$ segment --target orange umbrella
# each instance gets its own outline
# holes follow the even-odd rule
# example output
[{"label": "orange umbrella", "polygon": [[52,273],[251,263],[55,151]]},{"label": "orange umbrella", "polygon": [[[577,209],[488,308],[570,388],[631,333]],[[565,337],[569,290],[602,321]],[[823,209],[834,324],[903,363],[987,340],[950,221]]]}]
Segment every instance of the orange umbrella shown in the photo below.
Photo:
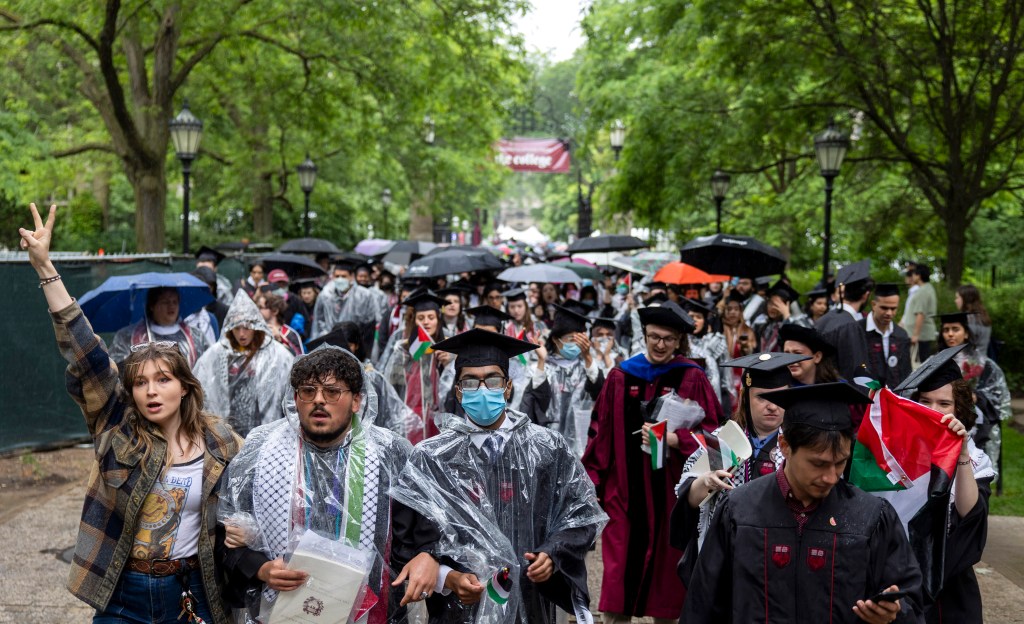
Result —
[{"label": "orange umbrella", "polygon": [[713,282],[722,282],[730,280],[730,276],[722,275],[711,275],[693,266],[680,262],[671,262],[657,271],[652,279],[655,282],[660,282],[670,284],[705,284]]}]

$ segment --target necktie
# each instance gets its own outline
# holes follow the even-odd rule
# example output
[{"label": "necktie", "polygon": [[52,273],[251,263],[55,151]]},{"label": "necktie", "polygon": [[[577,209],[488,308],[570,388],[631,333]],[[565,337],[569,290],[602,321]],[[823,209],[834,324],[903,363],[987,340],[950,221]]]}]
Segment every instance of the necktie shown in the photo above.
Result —
[{"label": "necktie", "polygon": [[484,442],[482,446],[488,460],[489,464],[493,465],[497,464],[500,459],[504,440],[499,434],[491,434]]}]

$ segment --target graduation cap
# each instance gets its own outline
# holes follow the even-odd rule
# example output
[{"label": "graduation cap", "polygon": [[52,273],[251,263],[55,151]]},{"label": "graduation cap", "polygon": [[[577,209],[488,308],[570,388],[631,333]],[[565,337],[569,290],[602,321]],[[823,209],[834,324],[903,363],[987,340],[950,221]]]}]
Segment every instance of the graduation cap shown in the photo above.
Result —
[{"label": "graduation cap", "polygon": [[954,359],[957,354],[967,347],[967,343],[947,348],[931,356],[915,370],[901,383],[893,391],[898,394],[916,389],[922,392],[931,392],[963,377],[962,372]]},{"label": "graduation cap", "polygon": [[871,399],[851,385],[844,382],[836,382],[803,386],[764,393],[761,397],[785,409],[783,424],[803,424],[819,429],[831,431],[851,430],[853,426],[849,407],[853,405],[868,405],[872,403]]},{"label": "graduation cap", "polygon": [[596,317],[591,320],[591,328],[592,330],[599,327],[602,327],[614,330],[616,329],[616,319],[612,318],[602,317]]},{"label": "graduation cap", "polygon": [[289,285],[289,290],[296,293],[305,287],[311,287],[319,289],[319,286],[315,278],[300,278],[292,281]]},{"label": "graduation cap", "polygon": [[557,338],[570,333],[581,332],[585,332],[587,324],[591,321],[586,316],[565,306],[554,304],[555,313],[553,322],[550,333],[550,337]]},{"label": "graduation cap", "polygon": [[417,290],[417,291],[401,302],[401,305],[412,307],[416,312],[429,311],[440,312],[441,307],[447,305],[447,301],[437,296],[429,290],[425,289]]},{"label": "graduation cap", "polygon": [[334,254],[329,256],[330,259],[335,268],[346,270],[350,272],[354,272],[358,266],[364,262],[363,258],[355,258],[346,254]]},{"label": "graduation cap", "polygon": [[197,261],[213,262],[215,266],[227,257],[221,252],[204,245],[194,254]]},{"label": "graduation cap", "polygon": [[306,343],[307,351],[311,352],[318,347],[325,344],[339,347],[349,352],[349,344],[347,340],[347,333],[339,329],[333,329],[333,330],[317,338],[311,340]]},{"label": "graduation cap", "polygon": [[691,311],[699,313],[706,317],[712,312],[712,307],[702,301],[695,300],[690,298],[685,298],[680,301],[680,305],[685,311],[689,312]]},{"label": "graduation cap", "polygon": [[467,313],[473,316],[475,325],[484,325],[497,327],[501,329],[503,322],[514,320],[511,316],[501,310],[488,305],[480,305],[466,310]]},{"label": "graduation cap", "polygon": [[731,290],[726,298],[726,303],[733,302],[738,303],[742,305],[746,300],[747,297],[737,291],[736,289]]},{"label": "graduation cap", "polygon": [[561,306],[565,308],[585,317],[594,312],[595,308],[590,305],[578,300],[571,299],[564,302]]},{"label": "graduation cap", "polygon": [[874,290],[874,294],[875,298],[882,297],[898,296],[900,294],[899,285],[895,283],[880,283],[875,285]]},{"label": "graduation cap", "polygon": [[527,298],[527,291],[521,288],[514,288],[501,293],[506,300],[506,302],[519,301],[525,301]]},{"label": "graduation cap", "polygon": [[643,308],[638,311],[641,323],[645,327],[650,324],[666,327],[684,333],[691,333],[695,328],[695,323],[683,309],[673,302],[665,301],[660,303]]},{"label": "graduation cap", "polygon": [[782,344],[790,340],[804,344],[814,352],[821,352],[827,355],[834,355],[837,351],[836,346],[823,337],[816,329],[802,326],[794,323],[784,323],[779,330],[779,339]]},{"label": "graduation cap", "polygon": [[968,313],[964,312],[950,312],[952,313],[947,313],[935,315],[935,318],[939,318],[942,324],[953,323],[960,323],[964,328],[968,328]]},{"label": "graduation cap", "polygon": [[799,298],[799,292],[797,291],[784,281],[780,279],[766,292],[769,297],[773,296],[777,296],[784,300],[787,303],[795,301]]},{"label": "graduation cap", "polygon": [[497,365],[507,374],[510,359],[527,352],[537,349],[538,345],[517,339],[498,332],[493,332],[475,328],[439,342],[433,345],[433,350],[452,353],[458,356],[455,361],[456,372],[467,366],[475,367]]},{"label": "graduation cap", "polygon": [[747,388],[763,388],[772,389],[793,384],[793,379],[787,367],[791,364],[810,359],[810,356],[786,353],[773,352],[771,353],[755,353],[725,362],[722,366],[747,369],[743,379],[743,385]]},{"label": "graduation cap", "polygon": [[826,298],[830,295],[830,291],[825,288],[817,287],[806,293],[805,297],[808,302],[813,300],[819,298],[825,297]]},{"label": "graduation cap", "polygon": [[645,299],[642,302],[644,306],[650,306],[662,303],[668,301],[668,296],[664,293],[657,293]]},{"label": "graduation cap", "polygon": [[848,285],[870,279],[870,263],[867,259],[844,266],[844,267],[838,270],[835,281],[839,286]]},{"label": "graduation cap", "polygon": [[766,289],[770,286],[771,282],[771,278],[768,276],[762,276],[754,279],[754,285],[756,290]]}]

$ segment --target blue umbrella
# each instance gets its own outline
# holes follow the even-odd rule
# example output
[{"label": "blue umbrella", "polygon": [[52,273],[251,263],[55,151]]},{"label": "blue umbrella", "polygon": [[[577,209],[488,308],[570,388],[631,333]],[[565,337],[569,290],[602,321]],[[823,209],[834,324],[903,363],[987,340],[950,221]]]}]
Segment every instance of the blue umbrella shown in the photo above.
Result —
[{"label": "blue umbrella", "polygon": [[150,289],[160,287],[177,287],[180,296],[179,315],[184,318],[213,300],[208,285],[189,273],[165,273],[149,272],[139,274],[110,277],[97,288],[88,292],[79,299],[80,306],[96,332],[113,332],[139,321],[144,317],[147,294]]}]

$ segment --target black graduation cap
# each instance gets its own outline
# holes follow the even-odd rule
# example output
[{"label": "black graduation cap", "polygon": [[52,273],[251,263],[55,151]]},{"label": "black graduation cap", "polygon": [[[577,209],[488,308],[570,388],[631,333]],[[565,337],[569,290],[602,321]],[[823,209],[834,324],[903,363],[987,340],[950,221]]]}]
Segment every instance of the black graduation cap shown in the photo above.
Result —
[{"label": "black graduation cap", "polygon": [[330,259],[335,268],[339,268],[353,273],[358,265],[359,266],[363,262],[361,258],[356,258],[343,254],[335,254],[330,256]]},{"label": "black graduation cap", "polygon": [[301,278],[290,281],[289,290],[297,293],[304,287],[313,287],[319,289],[319,285],[317,282],[316,278]]},{"label": "black graduation cap", "polygon": [[784,281],[780,279],[773,284],[766,294],[769,296],[778,296],[788,303],[795,301],[799,298],[799,292],[797,291]]},{"label": "black graduation cap", "polygon": [[793,384],[793,379],[787,367],[791,364],[810,359],[810,356],[776,352],[771,353],[755,353],[725,362],[723,366],[747,369],[743,379],[743,386],[747,388],[777,388]]},{"label": "black graduation cap", "polygon": [[669,328],[684,333],[691,333],[695,328],[695,324],[686,312],[672,301],[665,301],[660,303],[642,308],[638,312],[642,325],[652,324]]},{"label": "black graduation cap", "polygon": [[204,245],[198,249],[194,255],[198,261],[209,261],[213,262],[215,266],[227,257],[219,251]]},{"label": "black graduation cap", "polygon": [[784,323],[779,330],[779,337],[780,343],[784,345],[785,342],[791,340],[802,343],[808,347],[814,352],[821,352],[827,355],[831,355],[837,352],[835,345],[825,338],[814,328],[805,327],[794,323]]},{"label": "black graduation cap", "polygon": [[461,298],[465,297],[470,292],[465,289],[460,287],[448,287],[446,288],[435,290],[435,294],[443,298],[452,295],[456,295]]},{"label": "black graduation cap", "polygon": [[916,389],[923,392],[930,392],[948,384],[957,379],[962,379],[962,371],[955,361],[954,356],[967,347],[967,343],[947,348],[931,356],[908,376],[905,380],[894,389],[894,393],[903,393],[904,391]]},{"label": "black graduation cap", "polygon": [[836,382],[803,386],[765,393],[761,397],[785,409],[784,424],[803,424],[819,429],[834,431],[851,430],[853,426],[849,406],[854,405],[867,405],[872,402],[870,398],[848,383]]},{"label": "black graduation cap", "polygon": [[427,289],[422,289],[417,291],[401,302],[401,305],[413,307],[416,312],[427,311],[431,311],[439,312],[442,306],[447,305],[447,301],[437,296]]},{"label": "black graduation cap", "polygon": [[767,289],[771,283],[771,278],[768,276],[762,276],[754,279],[755,290]]},{"label": "black graduation cap", "polygon": [[935,318],[938,318],[942,324],[951,323],[960,323],[964,328],[968,328],[968,313],[964,312],[950,312],[952,313],[947,313],[935,315]]},{"label": "black graduation cap", "polygon": [[874,297],[883,297],[898,296],[900,293],[899,285],[895,283],[880,283],[875,285],[874,290]]},{"label": "black graduation cap", "polygon": [[741,304],[741,306],[747,297],[743,295],[736,289],[731,290],[726,298],[726,303],[731,302],[735,302]]},{"label": "black graduation cap", "polygon": [[867,259],[847,265],[840,269],[837,273],[835,281],[837,285],[847,285],[866,280],[870,278],[870,263]]},{"label": "black graduation cap", "polygon": [[502,295],[506,300],[507,302],[518,301],[522,300],[524,302],[527,298],[527,291],[521,288],[513,288],[502,293]]},{"label": "black graduation cap", "polygon": [[602,317],[596,317],[591,320],[591,330],[595,329],[593,328],[603,327],[614,330],[616,329],[616,319],[612,318]]},{"label": "black graduation cap", "polygon": [[455,367],[457,371],[467,366],[475,367],[480,366],[497,365],[507,373],[510,359],[538,348],[538,345],[511,337],[501,333],[474,328],[434,344],[432,350],[452,353],[458,356],[455,361]]},{"label": "black graduation cap", "polygon": [[829,289],[817,287],[806,293],[805,297],[807,301],[811,301],[818,298],[824,297],[828,297],[830,293]]},{"label": "black graduation cap", "polygon": [[586,317],[595,310],[594,306],[588,304],[578,300],[570,299],[561,304],[563,307]]},{"label": "black graduation cap", "polygon": [[480,305],[466,310],[467,313],[473,316],[475,325],[481,324],[501,328],[504,322],[514,320],[511,316],[501,310],[488,305]]},{"label": "black graduation cap", "polygon": [[347,341],[345,332],[339,329],[335,329],[325,334],[306,343],[307,351],[312,351],[321,345],[326,344],[339,347],[348,351],[350,346]]},{"label": "black graduation cap", "polygon": [[586,326],[590,321],[585,315],[562,305],[554,304],[555,314],[550,333],[550,337],[558,338],[569,333],[582,332],[586,332]]},{"label": "black graduation cap", "polygon": [[687,312],[691,311],[699,313],[706,317],[711,313],[712,307],[704,302],[688,298],[685,298],[680,301],[680,306]]},{"label": "black graduation cap", "polygon": [[644,306],[649,306],[658,304],[669,300],[667,295],[664,293],[656,293],[643,300],[642,302]]}]

